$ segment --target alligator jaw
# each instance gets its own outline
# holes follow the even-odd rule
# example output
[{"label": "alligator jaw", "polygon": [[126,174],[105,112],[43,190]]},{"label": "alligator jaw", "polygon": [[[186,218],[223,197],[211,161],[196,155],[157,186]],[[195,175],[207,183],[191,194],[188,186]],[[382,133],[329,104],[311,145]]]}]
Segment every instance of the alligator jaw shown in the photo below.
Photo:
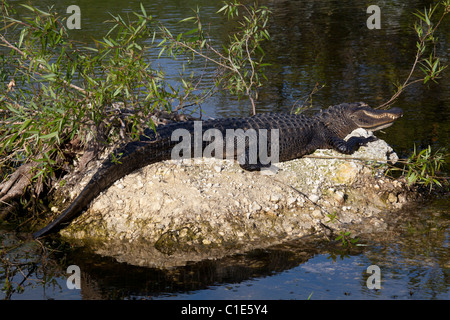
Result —
[{"label": "alligator jaw", "polygon": [[371,127],[365,127],[366,130],[374,131],[378,131],[389,127],[393,125],[393,122],[389,122],[391,123],[387,123],[379,126]]},{"label": "alligator jaw", "polygon": [[389,110],[376,110],[368,108],[363,107],[355,111],[351,116],[354,122],[360,127],[371,131],[375,131],[386,128],[392,125],[394,121],[403,116],[403,111],[399,108],[393,108]]}]

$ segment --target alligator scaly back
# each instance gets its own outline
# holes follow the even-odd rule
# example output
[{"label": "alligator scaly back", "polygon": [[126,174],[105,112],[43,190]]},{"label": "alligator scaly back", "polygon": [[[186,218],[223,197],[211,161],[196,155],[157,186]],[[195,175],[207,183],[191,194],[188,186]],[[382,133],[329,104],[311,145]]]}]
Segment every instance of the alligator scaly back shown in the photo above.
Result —
[{"label": "alligator scaly back", "polygon": [[[210,129],[214,129],[226,136],[227,131],[241,129],[245,132],[251,128],[257,132],[261,129],[270,130],[278,130],[278,141],[276,141],[279,152],[279,161],[286,161],[301,157],[321,148],[330,148],[346,154],[351,154],[361,146],[373,140],[374,138],[351,137],[347,142],[343,138],[357,128],[366,128],[373,131],[390,125],[398,118],[402,116],[401,109],[395,108],[388,111],[380,110],[375,110],[363,103],[344,103],[330,108],[310,118],[300,115],[271,113],[242,118],[230,118],[201,121],[201,135]],[[131,142],[115,150],[104,162],[75,200],[53,221],[45,227],[33,234],[33,238],[39,238],[49,233],[57,231],[64,227],[74,219],[103,191],[110,187],[114,182],[140,168],[159,161],[171,159],[172,148],[180,142],[171,138],[176,129],[183,129],[190,134],[192,148],[195,144],[195,120],[185,122],[173,123],[157,128],[156,133],[151,129],[146,129],[139,141]],[[245,170],[257,170],[263,167],[258,161],[257,165],[245,163],[240,163]],[[202,151],[212,142],[202,141]],[[222,156],[230,159],[230,155],[226,155],[227,147],[225,144]],[[236,159],[239,155],[235,148],[232,157]],[[248,160],[248,150],[240,150],[246,154],[245,160]],[[191,157],[196,156],[195,152],[190,152]],[[231,141],[234,149],[236,141]],[[249,140],[249,144],[258,142]]]}]

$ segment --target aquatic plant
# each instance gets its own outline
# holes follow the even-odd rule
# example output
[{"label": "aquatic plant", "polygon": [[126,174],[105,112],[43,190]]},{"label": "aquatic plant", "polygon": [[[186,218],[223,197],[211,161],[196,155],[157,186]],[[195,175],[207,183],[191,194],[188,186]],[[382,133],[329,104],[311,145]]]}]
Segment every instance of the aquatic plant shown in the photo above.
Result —
[{"label": "aquatic plant", "polygon": [[431,146],[421,150],[417,150],[415,144],[413,152],[407,159],[400,159],[397,166],[390,166],[385,174],[389,174],[393,172],[400,171],[404,176],[409,186],[414,185],[420,185],[429,188],[430,192],[435,186],[441,187],[445,184],[448,185],[448,177],[440,173],[445,163],[445,159],[447,155],[442,150],[432,151]]},{"label": "aquatic plant", "polygon": [[[418,19],[413,26],[418,39],[416,43],[417,48],[413,64],[409,73],[405,80],[400,84],[396,85],[396,90],[390,99],[377,108],[386,108],[395,103],[399,96],[411,85],[422,82],[424,85],[430,81],[437,82],[443,72],[448,66],[442,65],[440,59],[436,54],[436,45],[438,39],[436,35],[438,29],[446,15],[450,12],[450,0],[444,0],[430,6],[422,11],[418,10],[414,14]],[[438,174],[445,163],[446,156],[443,151],[439,150],[433,152],[430,146],[418,152],[415,145],[413,152],[407,159],[398,161],[401,166],[391,167],[387,172],[397,171],[401,171],[405,176],[408,185],[419,184],[430,188],[430,192],[435,185],[442,187],[442,183],[448,184],[448,178]],[[413,79],[418,67],[422,72],[421,76]],[[441,8],[440,16],[436,17]]]}]

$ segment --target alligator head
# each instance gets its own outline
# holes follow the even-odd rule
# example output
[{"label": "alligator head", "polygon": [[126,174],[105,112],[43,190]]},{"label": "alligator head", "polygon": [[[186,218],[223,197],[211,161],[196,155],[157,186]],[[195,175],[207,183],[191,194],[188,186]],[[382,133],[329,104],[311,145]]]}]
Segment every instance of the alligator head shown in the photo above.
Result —
[{"label": "alligator head", "polygon": [[343,138],[357,128],[363,128],[370,131],[374,131],[386,128],[392,125],[394,121],[403,115],[402,109],[398,108],[393,108],[389,110],[377,110],[370,107],[364,103],[361,102],[357,103],[345,103],[330,107],[326,111],[322,112],[317,115],[326,126],[340,137]]}]

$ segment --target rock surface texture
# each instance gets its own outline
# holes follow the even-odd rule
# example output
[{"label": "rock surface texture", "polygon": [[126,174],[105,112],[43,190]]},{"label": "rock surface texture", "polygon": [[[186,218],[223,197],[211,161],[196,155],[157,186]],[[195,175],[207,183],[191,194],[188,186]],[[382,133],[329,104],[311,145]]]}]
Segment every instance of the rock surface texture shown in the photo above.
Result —
[{"label": "rock surface texture", "polygon": [[[277,164],[278,172],[271,174],[243,171],[236,162],[208,158],[178,161],[166,161],[150,165],[132,173],[117,182],[93,201],[88,209],[68,227],[60,232],[66,239],[88,241],[95,252],[132,264],[156,267],[170,267],[208,258],[217,258],[225,255],[273,245],[281,242],[319,234],[330,237],[342,231],[350,231],[353,236],[387,228],[384,216],[398,209],[408,202],[410,195],[402,182],[385,177],[379,163],[394,162],[398,159],[392,148],[381,139],[368,144],[349,157],[330,150],[317,150],[312,156]],[[357,129],[351,135],[372,135],[363,129]],[[80,188],[91,178],[87,175],[80,184]]]}]

